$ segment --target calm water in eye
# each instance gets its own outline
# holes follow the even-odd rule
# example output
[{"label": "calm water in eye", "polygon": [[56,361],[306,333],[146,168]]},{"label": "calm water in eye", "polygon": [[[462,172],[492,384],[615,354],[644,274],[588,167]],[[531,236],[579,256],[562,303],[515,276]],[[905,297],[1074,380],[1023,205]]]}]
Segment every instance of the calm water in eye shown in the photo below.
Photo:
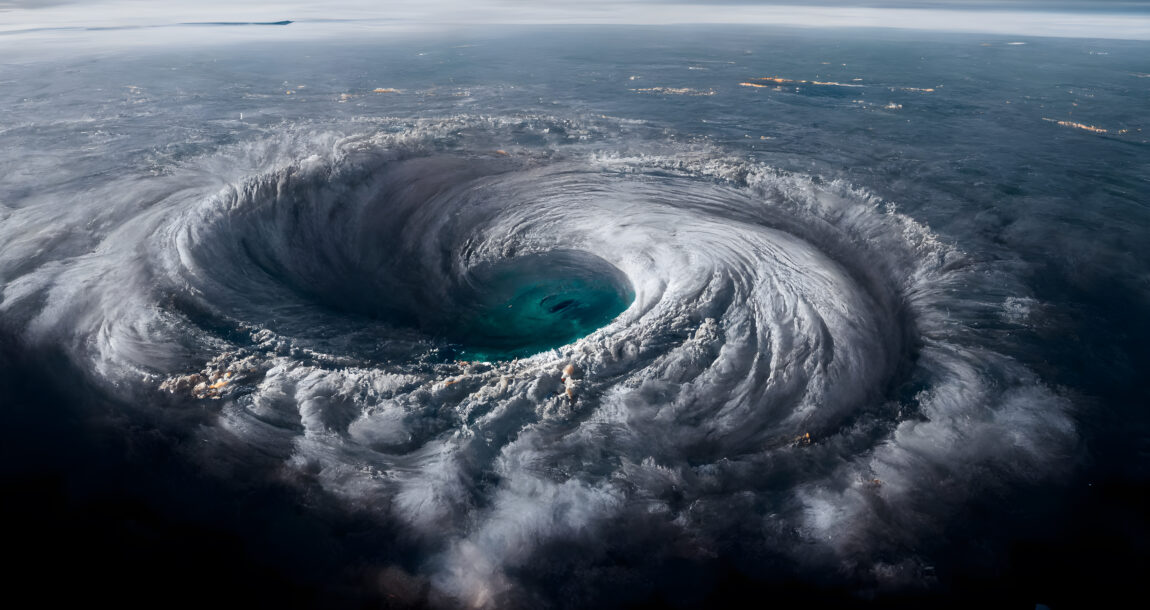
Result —
[{"label": "calm water in eye", "polygon": [[633,295],[622,294],[608,283],[580,278],[571,279],[524,276],[509,276],[489,287],[490,301],[478,304],[475,311],[452,330],[452,334],[459,337],[461,348],[459,358],[465,360],[497,360],[526,356],[570,343],[604,326],[625,309],[633,299]]},{"label": "calm water in eye", "polygon": [[627,308],[634,299],[634,292],[626,278],[608,263],[585,253],[551,252],[512,258],[491,269],[480,270],[471,289],[460,295],[451,319],[438,333],[449,339],[461,360],[503,360],[527,356],[568,344],[606,325]]}]

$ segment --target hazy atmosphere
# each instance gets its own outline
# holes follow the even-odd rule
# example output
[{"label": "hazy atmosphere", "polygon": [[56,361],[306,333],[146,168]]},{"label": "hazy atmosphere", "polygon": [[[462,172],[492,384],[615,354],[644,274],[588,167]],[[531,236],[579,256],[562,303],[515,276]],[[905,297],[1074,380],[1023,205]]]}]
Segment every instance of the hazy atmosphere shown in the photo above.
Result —
[{"label": "hazy atmosphere", "polygon": [[986,1],[982,0],[950,1],[920,0],[795,2],[743,0],[704,2],[653,0],[571,2],[567,0],[431,0],[409,1],[339,0],[318,5],[304,0],[251,0],[236,2],[181,0],[159,3],[140,0],[82,1],[57,0],[0,2],[0,9],[10,11],[0,23],[0,32],[13,32],[37,28],[75,27],[80,28],[157,26],[191,22],[262,22],[289,19],[299,22],[350,21],[380,27],[435,27],[486,24],[606,24],[629,25],[681,24],[754,24],[810,27],[895,28],[923,30],[1146,40],[1150,35],[1150,3],[1024,0]]}]

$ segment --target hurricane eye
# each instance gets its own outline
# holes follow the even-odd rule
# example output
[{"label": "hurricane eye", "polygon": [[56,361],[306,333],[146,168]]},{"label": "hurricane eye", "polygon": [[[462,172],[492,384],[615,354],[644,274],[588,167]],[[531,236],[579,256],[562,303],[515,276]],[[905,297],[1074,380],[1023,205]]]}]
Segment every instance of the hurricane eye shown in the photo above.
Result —
[{"label": "hurricane eye", "polygon": [[556,251],[512,258],[483,265],[474,270],[470,288],[454,296],[453,301],[469,305],[458,309],[467,312],[444,321],[438,331],[461,350],[461,358],[498,360],[527,356],[570,343],[607,325],[628,307],[634,299],[634,291],[626,277],[610,263],[590,253],[573,251]]}]

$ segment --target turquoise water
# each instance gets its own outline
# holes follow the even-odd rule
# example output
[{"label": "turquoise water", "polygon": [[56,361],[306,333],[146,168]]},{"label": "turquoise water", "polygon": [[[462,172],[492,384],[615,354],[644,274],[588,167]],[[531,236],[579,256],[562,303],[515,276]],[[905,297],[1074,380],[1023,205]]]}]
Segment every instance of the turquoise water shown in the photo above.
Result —
[{"label": "turquoise water", "polygon": [[479,273],[473,293],[465,305],[465,313],[450,323],[444,333],[458,350],[457,357],[463,360],[494,361],[525,357],[569,344],[605,326],[631,305],[635,295],[625,277],[606,262],[583,255],[555,253],[549,255],[525,257]]}]

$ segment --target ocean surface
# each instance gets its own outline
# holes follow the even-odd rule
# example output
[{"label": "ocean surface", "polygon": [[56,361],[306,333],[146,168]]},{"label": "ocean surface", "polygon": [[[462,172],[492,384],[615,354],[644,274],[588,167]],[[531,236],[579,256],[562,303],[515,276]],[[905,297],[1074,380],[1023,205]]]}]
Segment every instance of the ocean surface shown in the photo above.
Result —
[{"label": "ocean surface", "polygon": [[338,24],[262,26],[258,35],[211,39],[212,25],[180,26],[171,44],[136,42],[134,30],[24,32],[0,37],[0,452],[10,591],[138,605],[186,602],[298,607],[719,607],[736,601],[1064,608],[1133,591],[1147,570],[1150,315],[1150,42],[861,30],[707,26],[492,27],[412,32]]}]

